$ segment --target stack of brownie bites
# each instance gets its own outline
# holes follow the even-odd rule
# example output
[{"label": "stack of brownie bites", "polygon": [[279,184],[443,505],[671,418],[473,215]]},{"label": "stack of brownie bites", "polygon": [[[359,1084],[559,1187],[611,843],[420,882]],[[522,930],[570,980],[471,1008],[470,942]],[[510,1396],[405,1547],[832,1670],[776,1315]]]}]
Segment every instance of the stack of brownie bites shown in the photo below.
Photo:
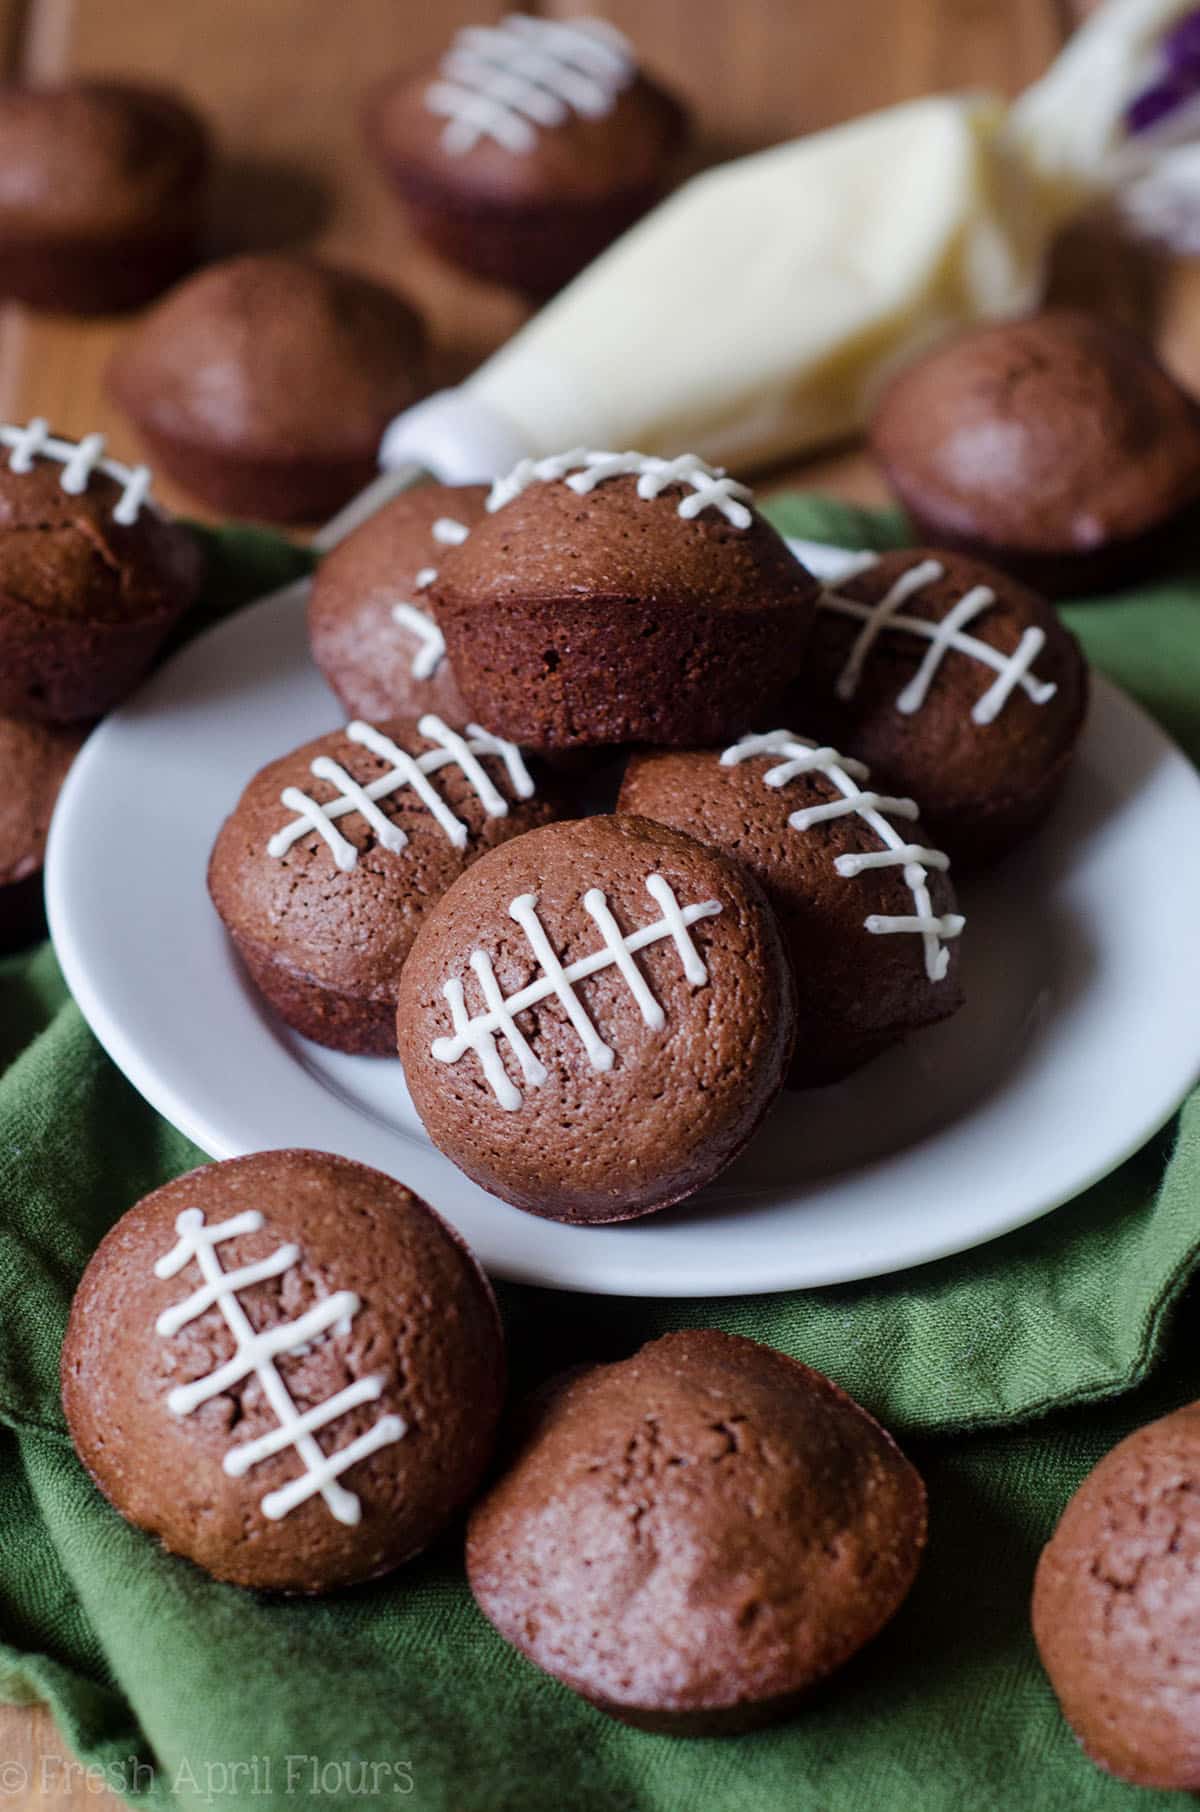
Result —
[{"label": "stack of brownie bites", "polygon": [[866,560],[836,591],[821,587],[754,507],[747,487],[690,454],[671,459],[583,450],[522,464],[490,487],[426,484],[395,499],[326,559],[313,584],[308,620],[313,654],[352,721],[275,761],[252,779],[218,835],[208,874],[212,896],[255,985],[292,1028],[341,1051],[400,1055],[412,1099],[433,1142],[486,1190],[529,1212],[572,1223],[625,1221],[679,1202],[710,1181],[744,1149],[781,1088],[832,1083],[958,1009],[962,925],[949,867],[992,861],[1041,821],[1061,786],[1085,714],[1086,674],[1075,641],[1040,596],[969,555],[917,549]]},{"label": "stack of brownie bites", "polygon": [[61,785],[91,723],[123,698],[144,674],[171,628],[196,598],[202,573],[199,547],[186,528],[170,521],[149,496],[150,474],[146,467],[128,468],[106,458],[101,435],[71,443],[51,435],[43,420],[22,428],[0,427],[0,771],[5,781],[0,802],[0,945],[27,937],[40,921],[42,864],[51,812]]}]

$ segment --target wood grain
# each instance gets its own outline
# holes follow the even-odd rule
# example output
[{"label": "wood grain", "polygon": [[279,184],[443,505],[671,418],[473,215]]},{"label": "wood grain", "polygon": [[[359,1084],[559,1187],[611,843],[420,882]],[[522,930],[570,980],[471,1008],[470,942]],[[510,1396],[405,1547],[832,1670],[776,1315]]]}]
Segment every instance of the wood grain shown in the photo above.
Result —
[{"label": "wood grain", "polygon": [[[458,375],[520,324],[523,306],[505,293],[449,271],[416,244],[361,146],[357,121],[363,93],[385,69],[435,51],[460,21],[485,19],[504,8],[500,0],[249,0],[0,0],[0,69],[49,79],[73,72],[123,71],[177,83],[192,95],[214,123],[223,160],[211,231],[213,252],[301,242],[397,283],[430,314],[443,373]],[[1082,0],[740,0],[548,0],[543,11],[605,13],[634,36],[647,61],[683,91],[697,111],[707,155],[756,146],[934,89],[982,85],[1013,93],[1045,67]],[[120,456],[136,454],[134,437],[103,396],[103,366],[127,323],[51,321],[12,307],[0,312],[0,411],[11,419],[41,413],[68,434],[102,427]],[[1152,297],[1162,312],[1164,345],[1177,366],[1200,388],[1200,276],[1114,258],[1103,234],[1084,233],[1060,267],[1064,292],[1119,294],[1122,305],[1140,311]],[[117,1801],[65,1770],[68,1752],[45,1711],[0,1707],[0,1800],[4,1808],[115,1812]],[[866,502],[882,497],[881,481],[852,448],[809,463],[787,478]],[[24,1785],[3,1775],[5,1763],[26,1771]]]}]

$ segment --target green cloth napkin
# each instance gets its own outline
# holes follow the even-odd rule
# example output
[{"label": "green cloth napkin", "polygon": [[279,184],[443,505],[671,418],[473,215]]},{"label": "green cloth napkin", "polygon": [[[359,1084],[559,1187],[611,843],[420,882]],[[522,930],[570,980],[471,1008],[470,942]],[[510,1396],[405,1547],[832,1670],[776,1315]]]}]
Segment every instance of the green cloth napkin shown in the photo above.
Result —
[{"label": "green cloth napkin", "polygon": [[[848,1812],[869,1806],[923,1812],[1154,1806],[1178,1796],[1134,1793],[1084,1761],[1059,1716],[1028,1636],[1027,1602],[1034,1561],[1068,1495],[1094,1460],[1135,1423],[1200,1394],[1200,1361],[1179,1338],[1148,1385],[1200,1252],[1200,1096],[1153,1143],[1102,1184],[1038,1224],[969,1255],[871,1284],[762,1298],[660,1303],[502,1290],[515,1376],[522,1385],[577,1359],[614,1356],[671,1327],[705,1322],[757,1337],[827,1370],[901,1433],[929,1482],[933,1533],[915,1593],[890,1629],[786,1727],[732,1741],[677,1741],[634,1732],[603,1718],[509,1652],[474,1609],[462,1577],[460,1531],[390,1580],[316,1602],[271,1601],[221,1586],[164,1553],[109,1511],[75,1461],[58,1410],[57,1358],[71,1291],[98,1237],[137,1197],[204,1156],[138,1099],[93,1041],[45,946],[0,964],[0,1697],[50,1702],[71,1750],[132,1801],[160,1806],[291,1807],[299,1798],[339,1810],[386,1797],[445,1812],[694,1812]],[[1194,756],[1200,756],[1200,582],[1177,581],[1065,611],[1095,662],[1154,711]],[[230,530],[210,536],[209,617],[304,571],[305,556],[270,537]],[[787,533],[882,547],[902,537],[900,520],[787,497],[770,510]],[[49,1790],[73,1765],[67,1749],[44,1775]]]}]

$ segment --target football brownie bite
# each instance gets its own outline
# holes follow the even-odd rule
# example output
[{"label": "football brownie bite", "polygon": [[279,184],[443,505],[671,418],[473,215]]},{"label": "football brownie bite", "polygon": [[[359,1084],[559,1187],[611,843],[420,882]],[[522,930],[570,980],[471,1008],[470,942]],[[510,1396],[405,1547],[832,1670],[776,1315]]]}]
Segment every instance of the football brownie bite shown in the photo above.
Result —
[{"label": "football brownie bite", "polygon": [[958,912],[946,856],[929,845],[912,799],[886,797],[870,789],[863,765],[783,730],[745,737],[725,750],[635,752],[626,771],[617,808],[670,825],[738,859],[760,882],[779,920],[797,984],[798,1033],[790,1080],[798,1086],[836,1081],[912,1031],[950,1016],[962,1004],[957,955],[963,920]]},{"label": "football brownie bite", "polygon": [[988,559],[1054,596],[1116,586],[1167,554],[1200,503],[1200,412],[1156,359],[1150,347],[1126,326],[1078,311],[1056,309],[1022,321],[985,325],[948,340],[899,373],[881,397],[871,425],[871,446],[923,539]]},{"label": "football brownie bite", "polygon": [[469,714],[457,688],[428,593],[446,549],[459,545],[483,514],[487,487],[425,484],[405,492],[370,518],[324,558],[313,580],[307,623],[314,660],[347,711],[371,720],[430,712],[460,726]]},{"label": "football brownie bite", "polygon": [[321,1043],[348,1052],[395,1055],[396,986],[420,922],[454,880],[488,849],[558,815],[557,796],[544,776],[535,780],[516,747],[472,725],[459,732],[432,716],[368,725],[358,721],[303,745],[254,776],[216,839],[207,874],[211,898],[257,988],[290,1027]]},{"label": "football brownie bite", "polygon": [[933,840],[962,865],[993,859],[1029,833],[1047,815],[1065,780],[1087,710],[1087,668],[1077,642],[1046,601],[1011,577],[964,555],[933,549],[903,549],[883,555],[821,596],[801,678],[788,697],[789,719],[867,764],[875,781],[915,799]]},{"label": "football brownie bite", "polygon": [[636,742],[695,746],[739,734],[758,719],[800,669],[817,586],[773,528],[751,508],[749,489],[689,454],[673,460],[579,450],[549,459],[523,462],[491,488],[486,515],[460,547],[449,550],[429,591],[459,686],[473,713],[526,746],[555,750]]},{"label": "football brownie bite", "polygon": [[146,467],[129,468],[104,458],[104,437],[94,434],[77,443],[51,437],[43,420],[21,428],[0,425],[0,713],[53,724],[92,720],[118,702],[143,675],[173,625],[195,599],[202,575],[202,556],[191,531],[172,522],[149,500],[150,473]]},{"label": "football brownie bite", "polygon": [[511,15],[493,26],[465,26],[439,61],[391,77],[372,95],[367,114],[368,143],[404,201],[417,231],[445,256],[482,276],[537,294],[549,294],[582,268],[658,199],[685,135],[686,119],[678,103],[639,71],[629,42],[606,21],[584,18],[566,21]]},{"label": "football brownie bite", "polygon": [[1136,1786],[1200,1791],[1200,1404],[1193,1403],[1135,1431],[1102,1459],[1073,1496],[1038,1564],[1032,1609],[1034,1633],[1043,1662],[1067,1719],[1092,1761]]},{"label": "football brownie bite", "polygon": [[433,1142],[479,1184],[528,1212],[568,1222],[612,1222],[647,1214],[692,1194],[739,1155],[784,1081],[794,1033],[793,989],[777,926],[756,884],[736,863],[690,838],[640,817],[598,816],[532,832],[481,860],[450,889],[422,927],[401,976],[397,1019],[400,1053],[412,1098]]},{"label": "football brownie bite", "polygon": [[593,1366],[564,1377],[533,1407],[517,1451],[470,1516],[466,1558],[471,1589],[484,1615],[525,1657],[606,1713],[644,1729],[682,1736],[733,1734],[790,1714],[810,1688],[842,1665],[890,1620],[910,1590],[926,1539],[926,1501],[922,1480],[882,1428],[851,1398],[823,1375],[757,1342],[711,1330],[667,1334],[621,1363]]},{"label": "football brownie bite", "polygon": [[66,775],[84,739],[85,730],[51,726],[0,717],[0,915],[0,949],[41,928],[41,875],[51,814]]},{"label": "football brownie bite", "polygon": [[149,1194],[120,1219],[93,1255],[73,1302],[62,1358],[63,1402],[72,1440],[94,1481],[123,1516],[220,1579],[263,1590],[316,1593],[377,1576],[421,1552],[473,1493],[489,1461],[504,1391],[504,1340],[491,1288],[463,1242],[412,1192],[374,1170],[327,1153],[271,1151],[202,1167]]},{"label": "football brownie bite", "polygon": [[163,89],[112,81],[78,81],[59,86],[5,85],[0,88],[0,296],[81,315],[128,308],[152,299],[185,271],[198,253],[210,160],[208,133],[201,118],[177,95]]},{"label": "football brownie bite", "polygon": [[300,255],[253,254],[210,265],[173,289],[127,334],[109,365],[108,384],[114,400],[132,421],[162,469],[217,511],[282,521],[311,519],[333,511],[375,476],[380,438],[393,416],[415,401],[425,382],[425,338],[422,322],[410,304],[391,289],[349,271]]}]

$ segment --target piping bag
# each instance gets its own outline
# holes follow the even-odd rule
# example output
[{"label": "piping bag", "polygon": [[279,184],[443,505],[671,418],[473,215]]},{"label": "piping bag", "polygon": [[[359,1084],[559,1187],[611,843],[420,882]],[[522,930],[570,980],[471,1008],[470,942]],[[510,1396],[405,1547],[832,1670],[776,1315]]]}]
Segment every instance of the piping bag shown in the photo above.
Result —
[{"label": "piping bag", "polygon": [[1045,74],[1010,107],[990,94],[944,95],[908,102],[708,170],[687,182],[596,260],[460,387],[434,394],[393,421],[381,444],[382,477],[322,532],[317,545],[330,545],[423,472],[449,482],[486,481],[526,456],[538,457],[580,445],[672,455],[686,451],[744,469],[811,450],[860,429],[888,371],[950,329],[981,319],[1017,315],[1038,303],[1051,240],[1071,217],[1132,183],[1152,199],[1157,172],[1200,127],[1200,10],[1193,0],[1104,0]]}]

